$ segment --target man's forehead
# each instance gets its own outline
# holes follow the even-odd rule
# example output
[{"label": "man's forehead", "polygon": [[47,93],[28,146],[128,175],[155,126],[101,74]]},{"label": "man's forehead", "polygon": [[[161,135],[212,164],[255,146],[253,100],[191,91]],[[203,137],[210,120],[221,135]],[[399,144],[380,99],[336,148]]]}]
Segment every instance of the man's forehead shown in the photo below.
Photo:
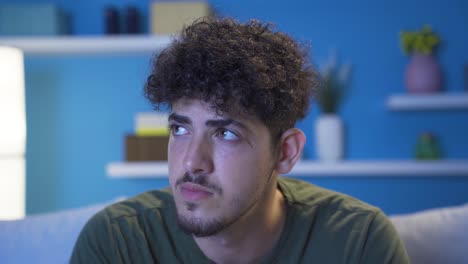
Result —
[{"label": "man's forehead", "polygon": [[190,116],[203,114],[203,117],[214,119],[224,119],[228,118],[237,119],[247,119],[254,118],[238,110],[238,107],[230,107],[229,110],[221,111],[217,111],[212,102],[206,102],[201,100],[195,99],[188,99],[184,98],[178,100],[173,103],[171,109],[173,113],[181,114]]}]

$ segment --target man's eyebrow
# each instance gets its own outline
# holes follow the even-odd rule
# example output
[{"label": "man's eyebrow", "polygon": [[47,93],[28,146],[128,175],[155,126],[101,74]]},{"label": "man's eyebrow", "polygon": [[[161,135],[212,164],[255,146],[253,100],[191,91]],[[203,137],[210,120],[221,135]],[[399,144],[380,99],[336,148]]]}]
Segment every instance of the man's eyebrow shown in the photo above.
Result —
[{"label": "man's eyebrow", "polygon": [[206,127],[207,126],[216,127],[223,127],[231,125],[231,124],[239,127],[243,129],[248,130],[247,126],[240,122],[231,118],[227,118],[225,119],[221,119],[209,120],[205,122]]},{"label": "man's eyebrow", "polygon": [[188,117],[180,115],[175,113],[171,113],[168,118],[168,121],[174,121],[183,124],[190,124],[192,123],[190,119]]}]

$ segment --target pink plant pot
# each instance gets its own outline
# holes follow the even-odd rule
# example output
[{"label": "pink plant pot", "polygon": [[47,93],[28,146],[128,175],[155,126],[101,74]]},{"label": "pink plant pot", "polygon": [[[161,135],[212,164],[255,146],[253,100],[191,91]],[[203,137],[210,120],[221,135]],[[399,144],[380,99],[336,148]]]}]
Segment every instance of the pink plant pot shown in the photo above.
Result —
[{"label": "pink plant pot", "polygon": [[439,65],[433,56],[424,54],[416,53],[411,56],[409,64],[407,66],[405,74],[405,84],[408,92],[413,93],[429,93],[436,92],[441,90],[442,79],[442,75],[441,70]]}]

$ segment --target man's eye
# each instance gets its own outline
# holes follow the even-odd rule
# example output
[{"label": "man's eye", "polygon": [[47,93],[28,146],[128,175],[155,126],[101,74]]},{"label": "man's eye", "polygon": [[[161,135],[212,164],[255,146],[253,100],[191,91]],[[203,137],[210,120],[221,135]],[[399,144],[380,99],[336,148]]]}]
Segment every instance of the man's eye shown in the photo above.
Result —
[{"label": "man's eye", "polygon": [[229,130],[221,128],[221,129],[218,130],[218,136],[222,137],[224,140],[233,141],[239,140],[239,136],[235,133]]},{"label": "man's eye", "polygon": [[174,136],[186,135],[188,132],[189,131],[185,128],[181,126],[177,125],[171,125],[170,128],[171,131]]}]

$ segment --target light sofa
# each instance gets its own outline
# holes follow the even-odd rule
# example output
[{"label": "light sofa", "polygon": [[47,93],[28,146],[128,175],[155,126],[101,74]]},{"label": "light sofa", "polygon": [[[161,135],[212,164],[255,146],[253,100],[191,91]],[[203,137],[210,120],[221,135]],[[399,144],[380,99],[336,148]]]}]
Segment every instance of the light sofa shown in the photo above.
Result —
[{"label": "light sofa", "polygon": [[[95,213],[110,203],[102,203],[82,208],[28,217],[22,220],[10,221],[0,221],[0,263],[4,264],[17,263],[67,263],[74,244],[81,229],[88,219]],[[413,264],[427,264],[438,263],[449,264],[468,263],[468,203],[464,205],[435,209],[403,215],[394,215],[390,217],[404,242]]]}]

